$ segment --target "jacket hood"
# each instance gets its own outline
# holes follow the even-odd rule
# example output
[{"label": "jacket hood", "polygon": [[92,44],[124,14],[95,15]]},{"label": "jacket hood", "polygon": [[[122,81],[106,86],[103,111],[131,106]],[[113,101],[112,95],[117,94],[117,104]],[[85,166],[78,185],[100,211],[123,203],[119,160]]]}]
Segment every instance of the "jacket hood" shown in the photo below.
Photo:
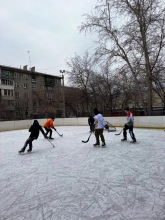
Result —
[{"label": "jacket hood", "polygon": [[34,120],[33,125],[39,125],[38,120]]}]

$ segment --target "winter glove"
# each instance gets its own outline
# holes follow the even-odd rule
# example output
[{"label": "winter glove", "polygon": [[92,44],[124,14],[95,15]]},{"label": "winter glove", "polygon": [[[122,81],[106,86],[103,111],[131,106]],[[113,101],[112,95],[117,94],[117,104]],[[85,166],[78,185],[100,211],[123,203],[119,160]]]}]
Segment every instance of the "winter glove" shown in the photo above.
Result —
[{"label": "winter glove", "polygon": [[53,129],[56,131],[56,128]]},{"label": "winter glove", "polygon": [[107,128],[108,130],[109,126],[107,124],[104,126],[106,130]]}]

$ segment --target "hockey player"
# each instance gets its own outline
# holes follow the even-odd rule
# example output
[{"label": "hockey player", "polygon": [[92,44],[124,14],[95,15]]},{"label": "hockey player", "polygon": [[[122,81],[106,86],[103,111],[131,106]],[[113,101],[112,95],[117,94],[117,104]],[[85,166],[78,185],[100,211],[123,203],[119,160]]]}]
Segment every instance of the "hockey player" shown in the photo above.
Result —
[{"label": "hockey player", "polygon": [[94,132],[94,118],[91,116],[89,116],[88,121],[88,123],[90,127],[90,132]]},{"label": "hockey player", "polygon": [[127,121],[125,125],[124,124],[123,133],[123,139],[120,140],[122,141],[126,141],[127,139],[127,133],[126,129],[127,131],[129,128],[130,137],[131,135],[132,141],[129,143],[133,143],[137,142],[135,136],[133,132],[133,128],[134,124],[132,123],[134,123],[133,114],[129,111],[129,107],[126,107],[125,110],[126,115],[127,113],[126,119],[127,117]]},{"label": "hockey player", "polygon": [[41,131],[44,137],[47,138],[46,134],[45,134],[43,129],[42,128],[39,124],[37,120],[34,120],[33,125],[31,125],[30,129],[29,127],[29,132],[31,132],[30,136],[29,137],[26,141],[23,147],[20,151],[17,152],[19,153],[23,153],[25,150],[28,144],[29,144],[29,150],[28,148],[27,152],[31,152],[32,150],[32,144],[33,140],[37,139],[39,135],[39,131]]},{"label": "hockey player", "polygon": [[94,115],[95,123],[94,121],[95,127],[95,131],[96,143],[93,145],[94,147],[100,145],[99,136],[100,136],[102,143],[102,147],[106,147],[105,141],[103,133],[104,127],[106,123],[101,113],[95,108],[94,111],[95,117]]},{"label": "hockey player", "polygon": [[52,130],[53,128],[56,132],[56,128],[55,128],[53,123],[55,119],[53,116],[52,118],[45,122],[44,124],[44,128],[46,131],[46,136],[47,136],[49,132],[50,134],[49,135],[49,139],[55,139],[53,138],[52,137]]}]

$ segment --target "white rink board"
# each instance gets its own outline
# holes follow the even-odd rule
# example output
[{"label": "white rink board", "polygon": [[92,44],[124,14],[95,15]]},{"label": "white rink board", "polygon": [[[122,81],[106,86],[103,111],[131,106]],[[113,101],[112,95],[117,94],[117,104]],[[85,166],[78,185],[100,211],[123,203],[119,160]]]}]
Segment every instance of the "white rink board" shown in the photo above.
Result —
[{"label": "white rink board", "polygon": [[[134,119],[134,125],[135,127],[148,128],[159,128],[164,129],[165,127],[165,116],[135,116]],[[0,131],[15,130],[22,129],[26,129],[30,127],[34,120],[21,120],[19,121],[1,121],[0,124]],[[88,125],[88,118],[86,117],[82,118],[56,118],[55,121],[55,126],[83,126]],[[118,127],[123,127],[126,121],[126,117],[105,117],[105,120],[112,124],[113,126]],[[37,119],[39,122],[42,127],[47,120],[47,119]]]}]

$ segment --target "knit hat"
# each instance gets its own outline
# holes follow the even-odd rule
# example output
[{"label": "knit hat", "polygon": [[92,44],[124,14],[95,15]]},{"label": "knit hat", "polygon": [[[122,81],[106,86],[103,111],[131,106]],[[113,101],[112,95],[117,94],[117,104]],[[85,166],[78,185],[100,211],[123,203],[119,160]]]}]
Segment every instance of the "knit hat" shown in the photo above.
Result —
[{"label": "knit hat", "polygon": [[125,110],[128,111],[129,111],[129,107],[126,107]]},{"label": "knit hat", "polygon": [[96,107],[94,110],[93,110],[95,115],[99,114],[100,113]]}]

